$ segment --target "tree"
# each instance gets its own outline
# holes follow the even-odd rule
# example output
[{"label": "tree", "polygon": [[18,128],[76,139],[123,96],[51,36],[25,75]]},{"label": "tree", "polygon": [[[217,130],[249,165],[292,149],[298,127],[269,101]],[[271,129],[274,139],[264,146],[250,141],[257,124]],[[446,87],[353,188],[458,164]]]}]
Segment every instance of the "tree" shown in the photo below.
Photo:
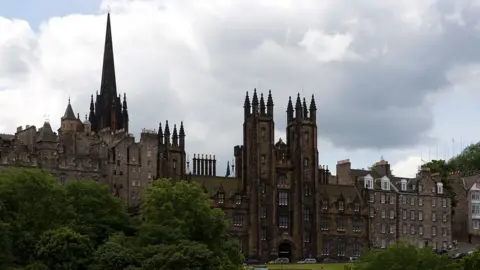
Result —
[{"label": "tree", "polygon": [[59,184],[53,178],[48,172],[37,169],[19,169],[13,168],[0,172],[0,199],[2,207],[0,209],[0,223],[7,224],[9,232],[11,245],[10,245],[14,263],[28,264],[34,251],[36,243],[41,235],[44,231],[57,228],[66,224],[70,221],[72,212],[68,205],[66,193],[63,187]]},{"label": "tree", "polygon": [[137,252],[133,249],[119,243],[114,240],[108,241],[97,249],[93,257],[93,269],[104,270],[120,270],[125,269],[131,266],[139,265],[140,261],[138,257]]},{"label": "tree", "polygon": [[102,244],[113,233],[119,231],[128,231],[131,227],[131,221],[126,211],[124,203],[120,199],[109,194],[107,187],[92,181],[77,181],[68,183],[66,187],[68,200],[73,210],[74,214],[72,228],[81,233],[88,235],[95,245]]},{"label": "tree", "polygon": [[460,270],[461,268],[459,264],[448,257],[448,255],[436,255],[431,248],[421,248],[405,243],[399,243],[397,244],[391,245],[386,249],[367,250],[351,268],[353,270],[376,270],[380,269],[399,270],[423,270],[427,269],[432,270]]},{"label": "tree", "polygon": [[36,246],[36,256],[37,261],[41,262],[51,269],[72,270],[77,270],[88,269],[90,258],[93,252],[92,244],[89,238],[78,233],[69,228],[64,227],[54,230],[46,231],[41,237]]}]

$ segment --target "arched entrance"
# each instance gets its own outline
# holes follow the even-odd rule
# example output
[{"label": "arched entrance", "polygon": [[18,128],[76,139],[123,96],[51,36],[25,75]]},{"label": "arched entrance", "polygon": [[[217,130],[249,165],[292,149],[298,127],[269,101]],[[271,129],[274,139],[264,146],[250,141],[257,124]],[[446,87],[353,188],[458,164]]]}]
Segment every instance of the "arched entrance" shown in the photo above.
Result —
[{"label": "arched entrance", "polygon": [[280,244],[278,250],[278,258],[288,258],[291,262],[292,252],[292,247],[289,242],[284,242]]}]

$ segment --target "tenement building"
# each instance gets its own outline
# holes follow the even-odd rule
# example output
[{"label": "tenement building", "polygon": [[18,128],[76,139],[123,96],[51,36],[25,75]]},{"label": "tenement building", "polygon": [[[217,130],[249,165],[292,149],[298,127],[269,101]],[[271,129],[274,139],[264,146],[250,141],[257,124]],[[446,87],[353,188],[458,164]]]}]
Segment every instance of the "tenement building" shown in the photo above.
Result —
[{"label": "tenement building", "polygon": [[272,92],[262,94],[254,90],[251,97],[247,94],[244,102],[243,143],[233,148],[234,159],[223,176],[218,176],[215,156],[211,154],[194,154],[191,163],[186,157],[186,130],[182,122],[175,125],[166,121],[156,129],[142,129],[139,141],[129,132],[129,114],[126,94],[119,96],[116,83],[110,16],[108,14],[100,92],[91,96],[90,107],[83,121],[68,102],[58,130],[54,131],[48,120],[38,129],[34,126],[19,127],[14,134],[0,134],[0,168],[18,167],[41,167],[49,170],[62,182],[91,179],[107,185],[112,193],[124,199],[129,207],[139,206],[142,190],[156,178],[184,179],[198,182],[210,196],[215,207],[222,208],[230,222],[230,232],[239,242],[241,250],[247,258],[269,261],[278,257],[287,257],[294,261],[305,258],[346,257],[358,256],[364,249],[372,247],[382,248],[401,239],[420,246],[440,247],[451,243],[450,200],[444,193],[442,182],[432,176],[428,170],[422,169],[415,178],[395,177],[391,172],[388,162],[382,160],[368,170],[352,169],[349,159],[338,162],[335,176],[327,167],[319,165],[317,118],[317,109],[313,95],[308,101],[298,95],[293,99],[289,98],[286,115],[286,138],[275,141],[274,104]]}]

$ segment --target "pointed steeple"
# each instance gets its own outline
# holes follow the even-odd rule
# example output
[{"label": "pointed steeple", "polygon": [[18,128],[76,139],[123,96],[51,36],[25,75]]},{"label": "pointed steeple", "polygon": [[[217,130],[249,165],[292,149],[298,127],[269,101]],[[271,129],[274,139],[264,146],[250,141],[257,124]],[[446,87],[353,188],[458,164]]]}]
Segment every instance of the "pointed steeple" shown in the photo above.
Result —
[{"label": "pointed steeple", "polygon": [[273,116],[273,109],[274,103],[273,105],[273,100],[271,92],[271,90],[269,90],[269,92],[267,100],[267,115],[269,116]]},{"label": "pointed steeple", "polygon": [[124,93],[123,100],[123,111],[126,112],[127,110],[127,104],[126,97],[126,93]]},{"label": "pointed steeple", "polygon": [[127,105],[126,94],[124,93],[123,99],[122,114],[121,112],[123,119],[123,127],[126,133],[127,132],[129,131],[129,120],[128,109]]},{"label": "pointed steeple", "polygon": [[306,100],[307,99],[303,98],[303,117],[304,119],[308,119],[308,109],[307,105]]},{"label": "pointed steeple", "polygon": [[257,94],[256,89],[255,87],[253,96],[252,101],[252,106],[254,107],[258,107],[259,103],[258,97]]},{"label": "pointed steeple", "polygon": [[185,137],[185,134],[183,122],[182,120],[181,123],[179,133],[180,138],[181,137]]},{"label": "pointed steeple", "polygon": [[247,90],[244,104],[244,113],[245,119],[249,114],[250,116],[251,110],[251,105],[249,95]]},{"label": "pointed steeple", "polygon": [[91,96],[90,109],[88,119],[92,125],[93,125],[95,117],[95,108],[93,96],[92,94]]},{"label": "pointed steeple", "polygon": [[288,122],[292,120],[293,120],[293,116],[294,112],[292,100],[290,95],[289,98],[289,99],[287,107],[287,120]]},{"label": "pointed steeple", "polygon": [[298,92],[295,108],[295,117],[297,121],[301,121],[302,120],[302,116],[303,112],[302,109],[302,105],[300,95]]},{"label": "pointed steeple", "polygon": [[78,118],[76,118],[72,107],[70,101],[70,97],[68,100],[68,104],[63,117],[62,116],[61,120],[75,120]]},{"label": "pointed steeple", "polygon": [[316,117],[317,109],[314,96],[313,94],[312,97],[310,105],[310,120],[314,122],[316,121]]},{"label": "pointed steeple", "polygon": [[266,108],[264,99],[263,94],[264,93],[261,93],[260,102],[260,115],[265,115],[265,110]]},{"label": "pointed steeple", "polygon": [[157,138],[158,144],[160,145],[164,143],[164,138],[162,126],[161,121],[159,124]]},{"label": "pointed steeple", "polygon": [[230,177],[231,174],[230,169],[230,165],[229,161],[227,161],[227,165],[225,177]]},{"label": "pointed steeple", "polygon": [[102,77],[101,82],[100,95],[105,95],[110,97],[106,100],[111,100],[113,96],[117,96],[116,81],[115,70],[113,48],[111,25],[110,13],[108,13],[107,16],[106,34],[105,38],[104,53],[103,60]]},{"label": "pointed steeple", "polygon": [[165,144],[168,145],[170,144],[170,131],[168,123],[168,119],[166,122],[164,135],[165,137]]},{"label": "pointed steeple", "polygon": [[176,126],[176,123],[174,126],[172,137],[173,145],[177,146],[178,144],[178,134]]}]

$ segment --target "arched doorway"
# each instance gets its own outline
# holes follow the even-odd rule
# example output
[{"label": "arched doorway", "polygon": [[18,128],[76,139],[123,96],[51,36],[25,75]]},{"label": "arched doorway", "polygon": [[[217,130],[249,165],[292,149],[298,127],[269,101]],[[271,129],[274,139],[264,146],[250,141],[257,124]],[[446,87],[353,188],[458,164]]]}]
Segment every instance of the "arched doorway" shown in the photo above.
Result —
[{"label": "arched doorway", "polygon": [[284,242],[280,244],[278,250],[278,258],[287,258],[291,261],[292,252],[292,248],[289,242]]}]

